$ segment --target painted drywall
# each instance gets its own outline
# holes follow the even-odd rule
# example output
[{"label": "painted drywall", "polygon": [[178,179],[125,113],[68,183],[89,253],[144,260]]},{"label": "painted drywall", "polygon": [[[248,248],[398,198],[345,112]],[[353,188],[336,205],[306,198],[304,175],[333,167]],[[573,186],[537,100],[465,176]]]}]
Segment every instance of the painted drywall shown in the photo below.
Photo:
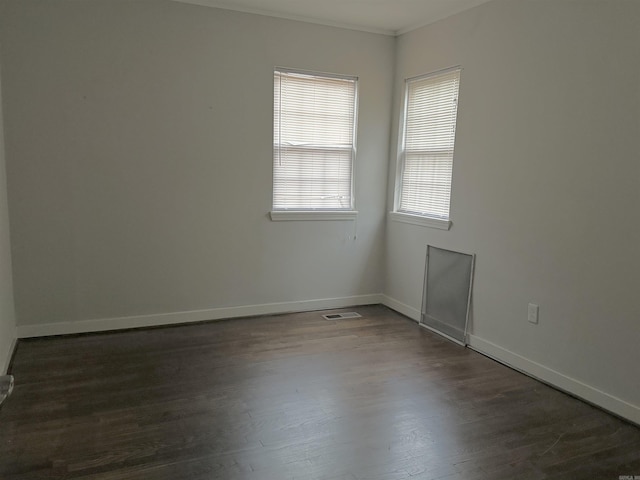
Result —
[{"label": "painted drywall", "polygon": [[[389,202],[391,208],[403,79],[457,65],[462,67],[456,148],[454,162],[450,232],[388,221],[385,292],[397,308],[415,316],[420,309],[426,244],[477,254],[471,329],[477,345],[493,345],[493,354],[510,363],[522,359],[522,368],[540,368],[539,376],[555,374],[613,398],[636,422],[640,422],[640,306],[638,299],[640,260],[640,229],[637,224],[640,201],[640,55],[640,3],[628,1],[497,0],[399,37],[398,42]],[[540,304],[539,325],[527,323],[527,303]]]},{"label": "painted drywall", "polygon": [[[115,319],[122,324],[123,318],[244,306],[341,298],[361,299],[382,292],[385,204],[392,97],[394,39],[386,36],[167,1],[100,2],[8,0],[0,24],[4,74],[7,166],[12,233],[17,327]],[[357,221],[272,222],[267,215],[271,207],[273,70],[275,65],[359,76],[359,117],[355,188]]]},{"label": "painted drywall", "polygon": [[2,87],[1,83],[2,73],[0,64],[0,374],[6,373],[16,339],[16,332],[12,277],[12,271],[7,194],[6,172],[5,165],[4,131],[2,109]]}]

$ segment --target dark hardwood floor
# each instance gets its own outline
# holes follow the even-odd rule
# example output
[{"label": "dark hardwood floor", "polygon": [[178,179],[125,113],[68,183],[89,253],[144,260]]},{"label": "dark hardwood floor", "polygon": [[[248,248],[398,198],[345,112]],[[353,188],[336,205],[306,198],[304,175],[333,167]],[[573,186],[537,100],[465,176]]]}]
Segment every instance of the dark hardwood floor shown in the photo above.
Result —
[{"label": "dark hardwood floor", "polygon": [[324,320],[319,312],[242,319],[155,329],[20,341],[12,368],[17,383],[14,392],[0,412],[0,478],[4,480],[49,479],[126,480],[213,479],[282,480],[519,479],[617,479],[622,475],[640,475],[640,429],[467,349],[454,345],[382,306],[356,307],[364,318],[333,321]]}]

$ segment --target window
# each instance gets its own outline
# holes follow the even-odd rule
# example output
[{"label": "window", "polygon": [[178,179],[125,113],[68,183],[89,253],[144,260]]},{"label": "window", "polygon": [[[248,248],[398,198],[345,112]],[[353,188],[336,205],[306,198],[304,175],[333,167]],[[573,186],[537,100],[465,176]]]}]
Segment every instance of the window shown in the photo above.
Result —
[{"label": "window", "polygon": [[357,78],[295,71],[286,69],[276,69],[274,73],[274,125],[273,218],[280,212],[292,211],[321,212],[353,212],[353,166],[355,154],[356,96]]},{"label": "window", "polygon": [[450,225],[449,216],[456,122],[460,73],[460,67],[428,75],[406,80],[405,106],[401,150],[399,162],[400,174],[399,194],[396,203],[396,213],[425,217],[424,221],[403,219],[404,221],[448,229]]}]

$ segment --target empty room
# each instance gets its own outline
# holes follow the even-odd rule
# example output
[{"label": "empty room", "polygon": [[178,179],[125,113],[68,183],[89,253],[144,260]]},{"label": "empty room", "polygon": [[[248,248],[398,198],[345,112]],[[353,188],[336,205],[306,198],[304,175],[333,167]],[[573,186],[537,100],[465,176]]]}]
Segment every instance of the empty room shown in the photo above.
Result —
[{"label": "empty room", "polygon": [[0,478],[4,480],[68,479],[97,480],[351,480],[640,479],[640,226],[640,26],[640,2],[633,0],[0,0]]}]

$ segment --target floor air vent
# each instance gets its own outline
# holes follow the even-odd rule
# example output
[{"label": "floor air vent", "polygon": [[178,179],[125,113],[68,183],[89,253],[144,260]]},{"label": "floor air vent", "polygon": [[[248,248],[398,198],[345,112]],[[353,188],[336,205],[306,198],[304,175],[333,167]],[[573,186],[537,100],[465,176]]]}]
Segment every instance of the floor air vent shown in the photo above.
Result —
[{"label": "floor air vent", "polygon": [[338,313],[321,315],[327,320],[338,320],[342,319],[359,318],[362,316],[356,312],[346,312],[344,313]]}]

